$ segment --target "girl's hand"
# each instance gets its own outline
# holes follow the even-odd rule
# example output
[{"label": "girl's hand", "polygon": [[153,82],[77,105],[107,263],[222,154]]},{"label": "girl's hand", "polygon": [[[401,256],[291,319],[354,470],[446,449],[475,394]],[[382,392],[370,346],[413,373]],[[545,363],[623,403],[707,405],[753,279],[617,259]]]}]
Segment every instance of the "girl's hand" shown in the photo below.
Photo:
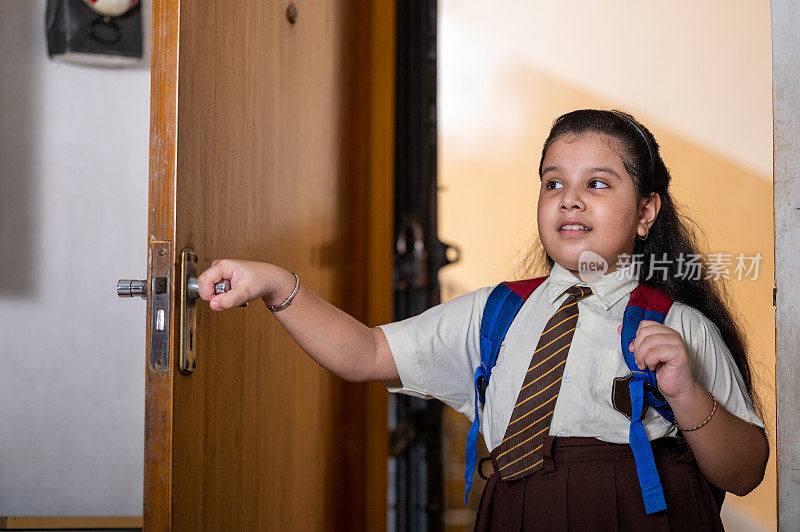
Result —
[{"label": "girl's hand", "polygon": [[[211,266],[198,277],[199,293],[201,298],[208,301],[212,310],[226,310],[260,298],[270,293],[276,276],[277,267],[271,264],[251,261],[225,259],[214,261]],[[214,294],[214,284],[223,279],[229,279],[231,283],[231,288],[228,292],[220,294]]]},{"label": "girl's hand", "polygon": [[[642,320],[630,348],[634,354],[637,365],[641,370],[646,367],[655,372],[659,389],[667,400],[689,395],[695,388],[697,384],[692,374],[686,348],[682,338],[678,332],[657,322],[648,320]],[[621,334],[622,324],[617,331]]]}]

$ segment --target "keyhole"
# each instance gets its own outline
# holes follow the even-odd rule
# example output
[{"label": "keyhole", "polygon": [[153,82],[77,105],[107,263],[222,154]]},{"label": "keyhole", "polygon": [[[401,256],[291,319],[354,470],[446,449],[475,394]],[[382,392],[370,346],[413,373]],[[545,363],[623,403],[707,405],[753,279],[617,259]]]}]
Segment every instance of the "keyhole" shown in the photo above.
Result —
[{"label": "keyhole", "polygon": [[189,338],[189,351],[193,351],[193,331],[190,331]]}]

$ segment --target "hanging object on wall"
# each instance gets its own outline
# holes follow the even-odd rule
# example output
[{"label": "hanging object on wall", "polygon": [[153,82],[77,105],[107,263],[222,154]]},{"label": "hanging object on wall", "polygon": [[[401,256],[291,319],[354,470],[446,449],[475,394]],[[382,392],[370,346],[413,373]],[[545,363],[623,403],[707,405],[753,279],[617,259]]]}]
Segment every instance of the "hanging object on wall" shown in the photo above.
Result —
[{"label": "hanging object on wall", "polygon": [[48,0],[46,15],[46,31],[48,43],[48,55],[53,59],[94,66],[117,67],[141,63],[143,55],[142,20],[141,5],[138,0]]},{"label": "hanging object on wall", "polygon": [[131,9],[139,3],[139,0],[84,0],[93,10],[102,15],[110,17],[119,17]]}]

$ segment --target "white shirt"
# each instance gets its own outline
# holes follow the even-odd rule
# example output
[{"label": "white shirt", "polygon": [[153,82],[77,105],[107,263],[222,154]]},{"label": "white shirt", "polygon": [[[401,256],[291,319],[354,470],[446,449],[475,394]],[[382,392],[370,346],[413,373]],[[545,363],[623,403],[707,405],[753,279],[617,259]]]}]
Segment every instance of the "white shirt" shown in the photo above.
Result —
[{"label": "white shirt", "polygon": [[[564,291],[572,285],[589,286],[594,293],[578,302],[579,318],[567,358],[549,433],[553,435],[591,437],[614,443],[628,443],[630,420],[612,406],[612,379],[630,373],[622,354],[618,329],[631,293],[639,282],[631,277],[633,264],[585,283],[556,262],[549,277],[530,296],[513,322],[501,347],[486,393],[486,403],[479,415],[487,448],[491,450],[502,441],[533,352],[546,323],[568,296]],[[380,326],[386,335],[403,387],[387,383],[388,390],[428,399],[437,398],[473,420],[475,409],[473,375],[480,362],[480,324],[484,306],[493,286],[488,286],[436,306],[414,317]],[[680,333],[686,346],[694,378],[731,413],[758,427],[765,426],[755,412],[740,373],[716,325],[690,305],[674,302],[663,323]],[[651,408],[647,408],[643,423],[650,440],[666,436],[677,436],[677,429]]]}]

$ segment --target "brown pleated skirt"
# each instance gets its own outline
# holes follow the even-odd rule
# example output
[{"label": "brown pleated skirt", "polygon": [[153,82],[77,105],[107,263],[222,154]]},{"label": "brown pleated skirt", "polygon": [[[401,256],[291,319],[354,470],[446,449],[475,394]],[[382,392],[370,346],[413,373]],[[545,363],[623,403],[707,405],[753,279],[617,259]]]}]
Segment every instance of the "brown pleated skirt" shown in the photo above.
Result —
[{"label": "brown pleated skirt", "polygon": [[665,494],[667,510],[650,515],[646,515],[632,451],[628,445],[606,443],[594,438],[546,436],[543,445],[543,468],[535,473],[513,482],[504,481],[497,472],[496,450],[490,455],[494,471],[489,478],[481,497],[475,524],[475,531],[644,531],[648,532],[671,531],[723,531],[718,507],[707,481],[700,471],[691,449],[674,438],[664,438],[651,442],[657,468]]}]

